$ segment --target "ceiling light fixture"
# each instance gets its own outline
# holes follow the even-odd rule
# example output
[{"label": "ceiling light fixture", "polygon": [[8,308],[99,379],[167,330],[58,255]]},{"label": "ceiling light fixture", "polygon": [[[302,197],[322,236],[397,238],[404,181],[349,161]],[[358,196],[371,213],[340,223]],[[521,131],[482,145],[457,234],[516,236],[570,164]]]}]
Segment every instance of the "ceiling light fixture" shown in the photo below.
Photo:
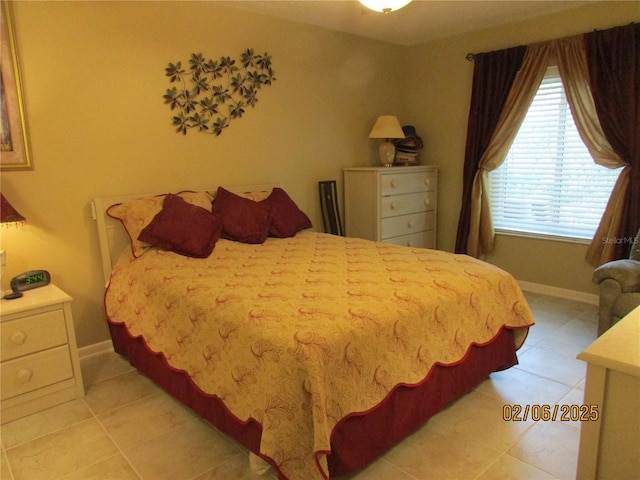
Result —
[{"label": "ceiling light fixture", "polygon": [[375,11],[380,12],[387,14],[393,11],[395,11],[409,4],[413,0],[359,0],[361,4],[370,9]]}]

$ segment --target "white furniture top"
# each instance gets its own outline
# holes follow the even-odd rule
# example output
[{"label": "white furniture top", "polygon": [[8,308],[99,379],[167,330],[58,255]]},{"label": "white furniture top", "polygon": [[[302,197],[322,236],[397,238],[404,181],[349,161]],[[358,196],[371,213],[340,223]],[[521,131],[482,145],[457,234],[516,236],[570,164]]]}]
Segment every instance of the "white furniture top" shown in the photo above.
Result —
[{"label": "white furniture top", "polygon": [[352,167],[346,167],[342,170],[349,171],[383,171],[397,173],[409,173],[414,170],[433,169],[439,168],[435,165],[425,165],[419,164],[421,165],[395,166],[391,167],[379,166]]},{"label": "white furniture top", "polygon": [[23,292],[23,297],[18,299],[10,300],[3,299],[0,303],[0,315],[4,316],[30,310],[34,308],[40,308],[65,302],[71,302],[72,298],[52,283],[43,287]]},{"label": "white furniture top", "polygon": [[631,376],[640,377],[640,308],[639,306],[603,334],[576,357],[591,364],[625,373]]}]

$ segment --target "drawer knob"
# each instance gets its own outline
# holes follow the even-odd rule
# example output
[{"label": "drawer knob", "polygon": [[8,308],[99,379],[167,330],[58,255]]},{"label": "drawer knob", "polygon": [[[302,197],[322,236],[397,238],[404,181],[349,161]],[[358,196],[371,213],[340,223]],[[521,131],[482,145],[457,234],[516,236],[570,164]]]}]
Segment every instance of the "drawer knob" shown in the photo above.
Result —
[{"label": "drawer knob", "polygon": [[412,220],[408,220],[407,222],[407,226],[408,228],[412,228],[413,227],[413,223]]},{"label": "drawer knob", "polygon": [[10,337],[9,337],[12,343],[16,345],[23,345],[25,342],[27,338],[27,334],[25,332],[21,331],[15,331],[11,333]]},{"label": "drawer knob", "polygon": [[27,368],[22,368],[16,372],[16,379],[24,383],[30,381],[33,375],[33,371],[31,369]]},{"label": "drawer knob", "polygon": [[389,207],[391,210],[395,210],[396,208],[395,203],[393,202],[391,202],[389,206]]},{"label": "drawer knob", "polygon": [[391,180],[390,183],[390,187],[392,188],[396,188],[396,182],[395,180]]},{"label": "drawer knob", "polygon": [[431,182],[431,179],[427,177],[427,178],[424,179],[424,183],[426,187],[430,186]]},{"label": "drawer knob", "polygon": [[430,204],[431,203],[429,198],[427,196],[424,200],[424,204],[425,206],[429,206]]}]

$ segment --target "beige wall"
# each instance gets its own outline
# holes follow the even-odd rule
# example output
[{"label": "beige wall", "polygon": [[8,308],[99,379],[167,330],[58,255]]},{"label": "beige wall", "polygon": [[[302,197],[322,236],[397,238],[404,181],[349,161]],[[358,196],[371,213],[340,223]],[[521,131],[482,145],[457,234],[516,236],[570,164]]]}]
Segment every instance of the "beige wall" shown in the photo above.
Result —
[{"label": "beige wall", "polygon": [[[321,226],[317,189],[317,181],[340,178],[342,166],[367,163],[372,146],[366,136],[377,115],[398,103],[395,83],[385,72],[395,72],[402,48],[348,35],[263,17],[205,2],[46,2],[16,2],[14,11],[35,170],[23,172],[2,172],[2,191],[28,220],[27,228],[2,231],[2,246],[7,252],[7,266],[3,286],[7,288],[9,278],[29,268],[49,269],[55,282],[74,297],[73,310],[79,346],[88,345],[109,338],[102,309],[103,290],[95,226],[89,211],[92,197],[277,182],[281,183],[317,226]],[[200,52],[216,59],[223,55],[236,58],[247,48],[271,54],[277,81],[260,91],[256,108],[251,108],[218,137],[190,132],[185,136],[175,134],[171,123],[172,113],[161,97],[170,85],[163,72],[168,63],[180,60],[186,65],[191,52]]]},{"label": "beige wall", "polygon": [[[14,12],[35,170],[22,172],[2,172],[1,189],[28,221],[25,229],[2,230],[1,245],[7,252],[7,266],[2,286],[6,288],[10,277],[30,268],[48,268],[55,282],[74,297],[73,312],[80,347],[108,339],[102,307],[103,289],[95,227],[90,214],[90,200],[95,197],[281,181],[298,204],[308,213],[316,226],[321,227],[316,185],[318,180],[339,179],[343,166],[366,165],[375,161],[375,145],[365,137],[378,114],[396,112],[403,123],[413,123],[426,141],[424,159],[441,167],[439,248],[452,251],[460,203],[461,176],[472,67],[464,58],[465,53],[500,48],[639,20],[637,3],[595,5],[579,10],[579,15],[568,14],[409,48],[397,46],[221,7],[209,2],[16,2]],[[277,81],[260,91],[258,105],[217,137],[191,132],[184,136],[173,133],[170,108],[163,104],[162,96],[169,85],[163,71],[169,62],[186,61],[192,52],[202,52],[206,57],[237,56],[247,47],[272,55]],[[548,255],[556,246],[538,247],[533,259],[528,241],[500,240],[494,261],[526,280],[557,285],[559,274],[538,275],[533,267],[543,265],[546,273],[559,264]],[[577,259],[563,263],[559,270],[579,270],[582,281],[571,277],[559,286],[587,290],[590,271]],[[570,247],[567,256],[582,257],[581,248]]]}]

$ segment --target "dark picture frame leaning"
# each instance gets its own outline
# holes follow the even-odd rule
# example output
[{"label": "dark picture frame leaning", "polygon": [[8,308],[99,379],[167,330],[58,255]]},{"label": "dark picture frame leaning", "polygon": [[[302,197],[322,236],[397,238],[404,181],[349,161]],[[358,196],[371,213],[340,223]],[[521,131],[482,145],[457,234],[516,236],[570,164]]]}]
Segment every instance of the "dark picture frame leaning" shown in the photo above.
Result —
[{"label": "dark picture frame leaning", "polygon": [[27,170],[33,168],[29,142],[19,63],[17,52],[12,9],[11,3],[3,0],[1,4],[0,13],[1,20],[0,31],[1,36],[0,43],[1,48],[0,59],[0,97],[1,101],[0,110],[0,170]]}]

